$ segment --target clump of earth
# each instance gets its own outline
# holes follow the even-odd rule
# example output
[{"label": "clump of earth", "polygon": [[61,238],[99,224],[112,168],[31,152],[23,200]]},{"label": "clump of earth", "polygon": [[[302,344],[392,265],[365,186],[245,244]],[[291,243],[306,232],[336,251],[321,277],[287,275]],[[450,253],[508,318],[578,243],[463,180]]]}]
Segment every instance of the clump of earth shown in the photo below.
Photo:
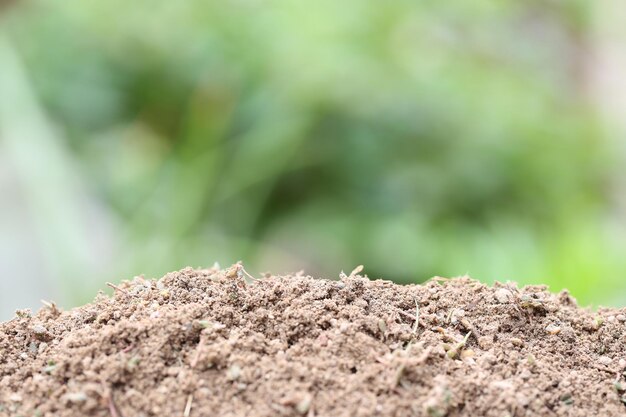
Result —
[{"label": "clump of earth", "polygon": [[554,295],[543,286],[517,287],[513,282],[488,286],[466,277],[451,279],[435,278],[422,285],[400,285],[359,275],[360,268],[338,280],[317,279],[302,275],[249,278],[239,263],[227,269],[183,269],[156,280],[137,277],[114,286],[113,295],[98,294],[93,303],[64,312],[49,302],[36,313],[18,311],[15,318],[0,325],[0,416],[47,417],[84,416],[118,417],[165,416],[484,416],[626,416],[626,314],[624,309],[581,309],[566,291]]}]

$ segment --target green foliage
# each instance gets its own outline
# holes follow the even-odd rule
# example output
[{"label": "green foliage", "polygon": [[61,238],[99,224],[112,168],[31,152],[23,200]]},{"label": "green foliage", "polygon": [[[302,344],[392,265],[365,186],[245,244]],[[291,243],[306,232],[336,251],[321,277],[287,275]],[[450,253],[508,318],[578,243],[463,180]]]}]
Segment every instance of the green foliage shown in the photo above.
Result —
[{"label": "green foliage", "polygon": [[[624,247],[604,232],[612,162],[609,144],[585,98],[577,45],[588,29],[588,13],[583,2],[387,2],[197,1],[120,2],[39,1],[16,7],[4,16],[4,34],[19,54],[41,104],[63,136],[58,145],[73,158],[80,181],[101,201],[112,224],[113,251],[103,277],[142,272],[153,276],[188,264],[199,265],[243,259],[251,270],[271,269],[276,273],[305,267],[308,272],[330,275],[364,262],[367,274],[411,283],[434,275],[470,275],[483,280],[513,280],[571,287],[582,301],[606,300],[610,290],[624,285],[607,278],[625,264],[616,248]],[[63,274],[77,275],[71,264]]]}]

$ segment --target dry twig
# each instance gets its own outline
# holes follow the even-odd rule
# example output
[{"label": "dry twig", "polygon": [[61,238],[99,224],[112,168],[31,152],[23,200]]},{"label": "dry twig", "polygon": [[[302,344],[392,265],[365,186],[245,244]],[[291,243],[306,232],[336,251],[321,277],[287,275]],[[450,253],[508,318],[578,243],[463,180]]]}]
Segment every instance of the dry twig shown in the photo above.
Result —
[{"label": "dry twig", "polygon": [[117,291],[121,292],[126,295],[129,296],[131,295],[128,291],[120,287],[109,282],[106,282],[106,285],[112,288]]},{"label": "dry twig", "polygon": [[124,417],[115,403],[113,398],[113,394],[111,389],[109,388],[105,388],[105,395],[104,395],[107,401],[108,407],[111,417]]},{"label": "dry twig", "polygon": [[193,395],[191,394],[189,394],[187,400],[185,408],[183,413],[183,417],[189,417],[190,415],[192,404],[193,399]]}]

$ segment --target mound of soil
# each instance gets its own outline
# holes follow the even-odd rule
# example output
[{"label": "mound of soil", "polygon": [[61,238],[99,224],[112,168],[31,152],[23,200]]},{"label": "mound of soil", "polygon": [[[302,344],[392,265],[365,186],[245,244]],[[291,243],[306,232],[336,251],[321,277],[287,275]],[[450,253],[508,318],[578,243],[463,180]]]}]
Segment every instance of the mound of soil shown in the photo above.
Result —
[{"label": "mound of soil", "polygon": [[16,318],[0,325],[0,416],[89,416],[115,417],[148,416],[473,416],[625,416],[626,318],[622,310],[602,309],[596,313],[579,308],[567,291],[554,296],[538,285],[519,289],[513,284],[497,284],[491,288],[468,278],[434,279],[423,285],[400,286],[384,280],[373,281],[355,274],[333,281],[301,276],[270,276],[257,280],[246,280],[239,264],[228,269],[182,270],[152,281],[139,277],[119,285],[111,297],[99,294],[91,305],[63,312],[51,303],[32,316],[29,311],[18,311]]}]

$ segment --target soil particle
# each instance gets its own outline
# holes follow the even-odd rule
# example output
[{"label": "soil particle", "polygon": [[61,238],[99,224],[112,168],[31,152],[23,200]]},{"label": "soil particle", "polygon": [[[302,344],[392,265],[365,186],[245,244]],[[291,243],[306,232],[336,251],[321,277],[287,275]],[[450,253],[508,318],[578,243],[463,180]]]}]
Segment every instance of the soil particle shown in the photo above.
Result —
[{"label": "soil particle", "polygon": [[502,304],[510,302],[512,298],[512,293],[508,290],[504,288],[500,288],[495,291],[494,296],[497,301]]},{"label": "soil particle", "polygon": [[577,307],[574,299],[566,292],[554,295],[541,285],[519,289],[513,284],[497,284],[492,288],[466,277],[455,279],[436,278],[423,285],[402,286],[361,276],[359,267],[338,282],[302,276],[269,276],[248,280],[239,264],[227,269],[184,269],[154,281],[140,277],[112,286],[113,296],[99,294],[92,304],[64,312],[49,302],[37,314],[19,310],[13,320],[0,324],[0,416],[38,416],[42,417],[93,416],[99,417],[198,416],[471,416],[626,416],[626,311],[606,308],[594,312]]}]

